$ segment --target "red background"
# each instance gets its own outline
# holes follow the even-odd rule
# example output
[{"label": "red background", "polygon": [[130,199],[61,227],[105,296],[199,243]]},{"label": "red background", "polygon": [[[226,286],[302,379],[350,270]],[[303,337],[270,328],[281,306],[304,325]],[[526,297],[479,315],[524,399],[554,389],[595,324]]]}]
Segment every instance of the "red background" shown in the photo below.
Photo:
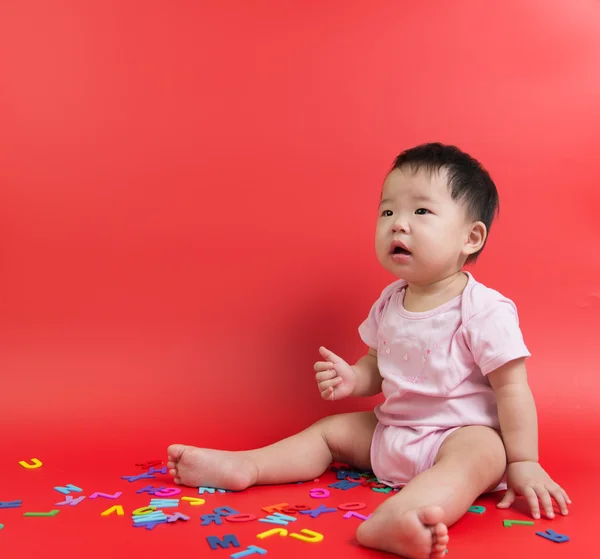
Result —
[{"label": "red background", "polygon": [[[571,516],[546,525],[571,536],[570,543],[558,545],[500,524],[511,512],[464,519],[452,530],[451,551],[462,557],[499,557],[524,547],[550,557],[572,557],[590,541],[599,460],[593,453],[600,429],[597,328],[600,308],[599,210],[597,135],[600,128],[600,3],[518,0],[503,2],[296,2],[224,0],[219,2],[51,2],[20,0],[0,4],[0,410],[0,500],[25,499],[22,510],[0,510],[1,557],[52,556],[67,547],[77,557],[142,557],[152,551],[209,551],[197,512],[188,524],[135,531],[124,518],[98,516],[105,504],[88,500],[49,519],[22,518],[24,510],[50,510],[59,499],[52,487],[72,482],[90,492],[124,490],[124,506],[148,504],[119,477],[140,472],[134,463],[162,457],[172,441],[239,450],[265,444],[300,430],[324,414],[370,408],[378,399],[332,403],[319,400],[311,370],[321,344],[354,361],[365,351],[356,329],[389,277],[375,261],[373,238],[379,189],[388,166],[399,150],[427,140],[455,143],[485,162],[500,190],[501,214],[474,276],[516,300],[531,357],[529,369],[540,417],[542,462],[573,497]],[[314,519],[328,536],[320,547],[286,539],[268,540],[271,558],[313,553],[376,556],[353,543],[350,521]],[[250,490],[247,495],[211,495],[219,505],[242,501],[244,511],[306,493],[304,486]],[[45,463],[39,470],[26,471],[17,464],[36,456]],[[250,524],[238,529],[253,545],[258,529]],[[372,506],[382,497],[365,489]]]}]

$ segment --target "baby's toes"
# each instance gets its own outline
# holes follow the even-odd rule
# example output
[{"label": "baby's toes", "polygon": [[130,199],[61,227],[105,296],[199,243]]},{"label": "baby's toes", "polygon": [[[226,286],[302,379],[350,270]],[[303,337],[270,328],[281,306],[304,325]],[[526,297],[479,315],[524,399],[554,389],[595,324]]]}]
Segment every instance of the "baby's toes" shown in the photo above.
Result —
[{"label": "baby's toes", "polygon": [[174,477],[177,475],[177,470],[174,468],[173,468],[169,470],[169,474]]},{"label": "baby's toes", "polygon": [[433,529],[433,541],[432,550],[434,554],[442,552],[446,549],[449,541],[449,537],[448,530],[446,525],[442,523],[438,523]]}]

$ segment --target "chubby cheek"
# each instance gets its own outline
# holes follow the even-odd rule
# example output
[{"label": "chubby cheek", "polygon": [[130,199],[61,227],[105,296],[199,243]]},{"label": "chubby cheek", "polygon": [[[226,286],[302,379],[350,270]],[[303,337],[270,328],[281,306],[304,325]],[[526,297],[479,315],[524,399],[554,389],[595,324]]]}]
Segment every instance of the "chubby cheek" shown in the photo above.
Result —
[{"label": "chubby cheek", "polygon": [[387,255],[389,251],[389,244],[390,242],[385,233],[377,233],[375,240],[375,248],[377,256],[381,258]]}]

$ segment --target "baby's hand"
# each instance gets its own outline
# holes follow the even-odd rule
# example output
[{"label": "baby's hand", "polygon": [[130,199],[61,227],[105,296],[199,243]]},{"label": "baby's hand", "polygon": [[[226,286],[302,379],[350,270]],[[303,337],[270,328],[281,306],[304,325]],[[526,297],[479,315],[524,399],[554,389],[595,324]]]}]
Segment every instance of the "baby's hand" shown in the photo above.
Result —
[{"label": "baby's hand", "polygon": [[322,398],[328,400],[338,400],[351,395],[356,387],[356,373],[352,367],[345,361],[324,347],[320,347],[319,350],[321,356],[328,361],[320,361],[314,364],[315,375]]},{"label": "baby's hand", "polygon": [[554,518],[554,513],[552,499],[556,502],[563,516],[568,514],[567,504],[572,503],[565,491],[556,483],[548,475],[538,462],[528,461],[509,463],[507,470],[507,481],[508,489],[502,500],[496,506],[500,508],[506,508],[510,507],[518,495],[524,496],[528,502],[532,514],[535,519],[540,519],[540,501],[547,518]]}]

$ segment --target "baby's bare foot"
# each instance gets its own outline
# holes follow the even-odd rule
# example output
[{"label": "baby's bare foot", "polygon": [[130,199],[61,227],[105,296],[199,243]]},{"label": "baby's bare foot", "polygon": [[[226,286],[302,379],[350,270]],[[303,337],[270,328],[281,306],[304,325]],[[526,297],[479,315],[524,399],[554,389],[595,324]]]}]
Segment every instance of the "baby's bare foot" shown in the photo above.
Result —
[{"label": "baby's bare foot", "polygon": [[256,468],[250,459],[245,456],[243,452],[234,452],[206,449],[178,444],[168,446],[168,464],[169,472],[174,478],[175,483],[195,487],[201,486],[228,489],[237,491],[245,489],[255,483],[257,475]]},{"label": "baby's bare foot", "polygon": [[373,522],[365,521],[359,528],[357,532],[357,538],[362,545],[396,554],[409,559],[440,559],[444,557],[449,539],[447,526],[441,522],[443,511],[440,507],[430,506],[408,511],[395,519],[390,518],[382,519],[372,518]]}]

